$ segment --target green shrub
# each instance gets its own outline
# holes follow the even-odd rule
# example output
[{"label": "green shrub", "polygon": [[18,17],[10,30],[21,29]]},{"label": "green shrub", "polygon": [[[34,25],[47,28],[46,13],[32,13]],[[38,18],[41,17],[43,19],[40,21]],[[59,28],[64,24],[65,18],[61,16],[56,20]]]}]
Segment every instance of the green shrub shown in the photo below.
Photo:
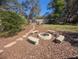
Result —
[{"label": "green shrub", "polygon": [[26,19],[24,19],[19,15],[14,12],[6,11],[0,11],[0,36],[6,36],[13,35],[20,31],[26,23]]}]

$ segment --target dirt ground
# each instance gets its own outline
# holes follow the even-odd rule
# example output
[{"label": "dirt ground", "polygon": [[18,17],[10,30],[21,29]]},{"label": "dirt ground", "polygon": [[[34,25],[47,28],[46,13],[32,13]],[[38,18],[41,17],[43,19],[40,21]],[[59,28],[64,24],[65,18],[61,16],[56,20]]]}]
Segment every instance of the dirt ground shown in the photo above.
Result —
[{"label": "dirt ground", "polygon": [[[70,38],[71,39],[73,39],[74,36],[78,37],[77,36],[78,34],[77,33],[65,32],[58,31],[59,33],[64,35],[66,37],[65,41],[60,44],[58,43],[53,42],[54,37],[50,40],[45,40],[47,41],[40,39],[40,41],[38,45],[34,45],[28,42],[26,37],[23,41],[18,41],[17,44],[14,45],[14,46],[4,49],[4,52],[0,54],[0,59],[65,59],[75,56],[79,55],[78,54],[78,49],[77,51],[78,46],[77,48],[77,43],[71,42]],[[13,37],[5,38],[0,38],[0,49],[2,49],[4,45],[15,40],[16,38],[20,37],[24,34],[28,32],[32,27],[30,25],[28,26],[27,26],[25,30],[20,32],[20,33]],[[39,26],[36,26],[36,30],[39,30],[41,32],[46,32],[48,29],[43,28]],[[73,45],[76,44],[76,46]]]}]

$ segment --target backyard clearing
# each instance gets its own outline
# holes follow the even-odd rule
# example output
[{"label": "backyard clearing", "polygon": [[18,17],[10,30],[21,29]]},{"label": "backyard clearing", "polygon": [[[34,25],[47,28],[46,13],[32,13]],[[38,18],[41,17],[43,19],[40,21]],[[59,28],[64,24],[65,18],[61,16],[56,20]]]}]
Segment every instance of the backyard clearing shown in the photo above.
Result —
[{"label": "backyard clearing", "polygon": [[[10,46],[9,48],[5,48],[1,47],[4,46],[4,43],[9,41],[10,44],[10,41],[9,40],[13,41],[12,42],[16,40],[12,37],[9,38],[11,39],[8,39],[4,38],[3,40],[1,39],[0,38],[1,42],[0,40],[1,48],[0,46],[1,50],[2,51],[3,51],[0,55],[0,59],[66,59],[71,57],[75,57],[79,54],[78,53],[77,47],[78,49],[77,44],[78,43],[72,42],[71,43],[71,38],[74,39],[74,37],[77,37],[77,33],[75,32],[67,32],[59,31],[61,32],[55,31],[58,32],[60,35],[62,32],[62,36],[63,34],[66,38],[65,37],[66,41],[64,41],[61,43],[60,44],[58,43],[53,42],[54,38],[54,36],[52,39],[48,40],[43,40],[39,38],[39,44],[35,45],[30,43],[30,42],[27,41],[27,36],[26,38],[23,38],[23,36],[25,34],[29,32],[29,30],[33,29],[31,28],[33,27],[29,26],[29,29],[26,29],[22,32],[18,34],[19,36],[18,37],[22,38],[24,39],[22,40],[20,40],[16,41],[16,44],[12,46]],[[46,29],[48,28],[45,27],[43,27],[48,25],[42,25],[44,26],[40,25],[41,26],[36,25],[35,26],[35,30],[38,30],[40,34],[40,32],[45,32],[49,29],[51,28]],[[37,38],[37,33],[34,35],[33,36]],[[29,33],[29,37],[31,35],[33,35]],[[17,34],[16,36],[17,37]],[[77,45],[74,45],[75,44]]]}]

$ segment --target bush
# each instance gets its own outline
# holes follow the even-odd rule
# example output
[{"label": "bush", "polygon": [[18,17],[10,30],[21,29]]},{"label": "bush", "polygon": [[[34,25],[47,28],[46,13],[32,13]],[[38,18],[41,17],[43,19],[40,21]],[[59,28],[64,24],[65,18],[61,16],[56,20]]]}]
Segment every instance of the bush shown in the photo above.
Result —
[{"label": "bush", "polygon": [[6,11],[0,11],[0,36],[6,36],[13,35],[20,31],[26,23],[26,19],[24,19],[19,15],[14,12]]}]

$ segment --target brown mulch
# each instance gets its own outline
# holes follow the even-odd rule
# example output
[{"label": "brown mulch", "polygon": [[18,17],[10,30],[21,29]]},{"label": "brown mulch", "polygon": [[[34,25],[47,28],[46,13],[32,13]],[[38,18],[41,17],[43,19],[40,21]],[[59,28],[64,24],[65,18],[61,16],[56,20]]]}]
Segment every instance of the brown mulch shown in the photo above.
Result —
[{"label": "brown mulch", "polygon": [[[41,39],[40,40],[39,44],[38,45],[34,45],[28,42],[27,39],[26,37],[26,39],[22,41],[18,41],[17,44],[9,48],[5,49],[5,51],[0,55],[0,59],[64,59],[72,57],[78,55],[77,45],[76,47],[74,46],[68,41],[70,38],[74,36],[74,34],[77,38],[77,33],[65,32],[58,31],[59,33],[64,35],[65,37],[66,35],[66,39],[69,39],[67,41],[65,41],[59,44],[60,43],[54,43],[53,40],[55,38],[53,38],[50,40],[45,41]],[[36,26],[36,30],[40,30],[38,31],[42,32],[44,31],[45,32],[48,30],[39,26]]]}]

